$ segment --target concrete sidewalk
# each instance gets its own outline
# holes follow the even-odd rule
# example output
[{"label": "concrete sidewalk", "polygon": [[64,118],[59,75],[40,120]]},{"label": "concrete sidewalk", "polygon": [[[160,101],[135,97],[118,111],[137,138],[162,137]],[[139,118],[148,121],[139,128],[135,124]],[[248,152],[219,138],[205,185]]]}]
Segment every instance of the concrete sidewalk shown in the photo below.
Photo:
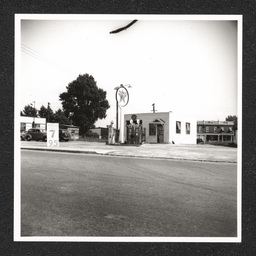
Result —
[{"label": "concrete sidewalk", "polygon": [[96,154],[117,156],[138,157],[168,159],[186,160],[199,161],[216,162],[237,163],[237,148],[225,147],[224,146],[204,145],[200,144],[196,145],[187,145],[165,144],[144,144],[140,146],[114,145],[107,145],[103,143],[94,142],[78,141],[60,142],[60,146],[55,148],[48,148],[46,142],[28,141],[21,141],[21,149],[34,150],[38,150],[63,152]]}]

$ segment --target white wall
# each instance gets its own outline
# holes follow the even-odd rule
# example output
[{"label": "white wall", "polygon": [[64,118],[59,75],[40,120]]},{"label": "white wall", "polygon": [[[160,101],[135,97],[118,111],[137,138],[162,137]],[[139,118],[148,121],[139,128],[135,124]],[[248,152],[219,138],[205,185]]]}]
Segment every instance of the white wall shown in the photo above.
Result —
[{"label": "white wall", "polygon": [[26,125],[26,131],[30,129],[31,127],[32,129],[32,124],[34,120],[36,125],[37,124],[41,127],[39,128],[45,130],[46,128],[46,118],[30,117],[24,116],[20,116],[20,124],[23,123],[27,124]]},{"label": "white wall", "polygon": [[[183,113],[174,113],[170,112],[170,125],[169,130],[170,136],[169,140],[171,144],[172,142],[172,141],[176,144],[196,144],[197,132],[197,121],[193,118]],[[181,123],[181,133],[176,133],[176,121],[180,121]],[[190,134],[186,134],[186,122],[189,123],[190,123]]]}]

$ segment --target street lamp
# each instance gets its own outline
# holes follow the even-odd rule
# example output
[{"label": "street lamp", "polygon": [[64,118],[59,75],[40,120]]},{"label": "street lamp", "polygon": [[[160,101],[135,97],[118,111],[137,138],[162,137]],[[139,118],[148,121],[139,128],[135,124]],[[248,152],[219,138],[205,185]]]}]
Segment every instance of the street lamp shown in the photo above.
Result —
[{"label": "street lamp", "polygon": [[[117,90],[116,91],[116,141],[117,143],[119,138],[118,127],[118,107],[124,107],[128,104],[129,100],[129,94],[127,89],[125,88],[131,88],[131,85],[128,84],[126,85],[121,84],[121,85],[113,89]],[[121,128],[121,123],[120,126]]]}]

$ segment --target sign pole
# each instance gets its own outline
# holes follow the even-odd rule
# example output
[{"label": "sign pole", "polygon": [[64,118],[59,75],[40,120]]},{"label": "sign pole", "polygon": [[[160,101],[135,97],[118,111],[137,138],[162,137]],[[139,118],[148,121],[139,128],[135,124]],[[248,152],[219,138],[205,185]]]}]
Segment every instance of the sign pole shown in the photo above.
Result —
[{"label": "sign pole", "polygon": [[[124,107],[128,104],[129,100],[129,95],[128,90],[124,87],[126,86],[131,87],[129,84],[129,86],[127,85],[123,86],[123,84],[121,84],[121,85],[115,88],[116,92],[116,141],[118,144],[119,140],[118,123],[118,109],[120,105],[120,107]],[[121,129],[121,123],[120,125],[120,131]],[[119,95],[119,100],[118,98]]]},{"label": "sign pole", "polygon": [[116,99],[116,134],[115,138],[117,143],[118,143],[118,136],[119,138],[118,133],[118,102]]}]

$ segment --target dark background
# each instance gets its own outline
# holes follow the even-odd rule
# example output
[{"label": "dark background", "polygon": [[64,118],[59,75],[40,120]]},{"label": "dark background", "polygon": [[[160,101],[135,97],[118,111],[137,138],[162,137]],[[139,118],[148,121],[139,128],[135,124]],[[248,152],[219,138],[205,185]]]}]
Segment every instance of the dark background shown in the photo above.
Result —
[{"label": "dark background", "polygon": [[[96,0],[57,0],[53,1],[45,0],[2,0],[0,4],[0,95],[1,152],[0,171],[1,182],[0,187],[0,221],[1,225],[0,238],[0,255],[132,255],[256,255],[255,208],[256,201],[255,184],[256,171],[255,162],[256,157],[255,150],[256,146],[255,139],[256,127],[255,123],[256,111],[255,107],[256,103],[255,58],[256,47],[255,43],[256,17],[256,0],[245,1],[209,0],[202,1],[186,0],[165,1],[155,0],[140,1]],[[73,243],[65,242],[13,242],[13,202],[14,144],[13,140],[14,136],[14,19],[15,13],[46,14],[224,14],[243,15],[243,103],[243,108],[242,173],[242,243],[103,243],[77,242]]]}]

